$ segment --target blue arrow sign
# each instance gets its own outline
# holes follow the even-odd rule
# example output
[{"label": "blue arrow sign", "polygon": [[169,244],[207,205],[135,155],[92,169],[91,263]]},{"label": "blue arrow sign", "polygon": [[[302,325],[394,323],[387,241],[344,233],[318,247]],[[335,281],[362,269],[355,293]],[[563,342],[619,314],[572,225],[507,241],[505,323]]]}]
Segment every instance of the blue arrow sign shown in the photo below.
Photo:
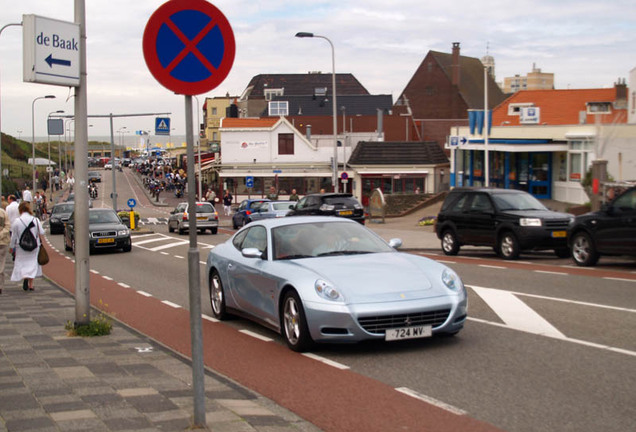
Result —
[{"label": "blue arrow sign", "polygon": [[71,61],[69,60],[57,59],[52,57],[51,53],[45,60],[50,67],[53,67],[54,64],[62,66],[71,66]]},{"label": "blue arrow sign", "polygon": [[127,204],[130,208],[134,208],[136,205],[136,200],[132,198],[130,198],[129,200],[128,198]]}]

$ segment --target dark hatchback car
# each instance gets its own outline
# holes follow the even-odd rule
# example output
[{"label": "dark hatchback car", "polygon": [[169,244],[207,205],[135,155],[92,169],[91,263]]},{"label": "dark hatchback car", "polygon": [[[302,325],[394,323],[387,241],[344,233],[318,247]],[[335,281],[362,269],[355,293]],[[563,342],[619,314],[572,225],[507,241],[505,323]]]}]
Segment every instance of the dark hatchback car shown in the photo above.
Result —
[{"label": "dark hatchback car", "polygon": [[67,203],[60,203],[53,206],[49,220],[49,224],[50,234],[64,234],[64,226],[73,212],[74,210],[74,202],[69,202]]},{"label": "dark hatchback car", "polygon": [[454,188],[446,198],[436,220],[436,233],[441,242],[443,252],[447,255],[456,255],[462,245],[483,246],[491,246],[503,259],[516,259],[522,251],[552,249],[558,257],[564,258],[570,255],[567,243],[567,231],[569,223],[573,220],[573,215],[549,210],[539,201],[529,193],[519,190],[484,188]]},{"label": "dark hatchback car", "polygon": [[[125,252],[130,252],[132,248],[131,236],[130,231],[123,223],[115,211],[107,208],[99,208],[97,209],[89,209],[89,253],[104,249],[121,249]],[[72,214],[65,226],[64,239],[65,250],[75,252],[75,243],[74,214]]]},{"label": "dark hatchback car", "polygon": [[252,220],[250,216],[263,202],[269,202],[269,199],[244,199],[241,203],[232,217],[233,228],[237,229],[251,222]]},{"label": "dark hatchback car", "polygon": [[364,225],[365,221],[364,208],[352,194],[342,193],[327,193],[325,194],[310,194],[300,199],[287,215],[289,216],[318,215],[344,217],[358,222]]},{"label": "dark hatchback car", "polygon": [[568,232],[568,241],[571,248],[572,257],[575,263],[580,266],[592,266],[596,264],[601,255],[627,255],[636,256],[636,187],[632,187],[624,192],[608,205],[604,205],[600,211],[587,213],[576,217]]}]

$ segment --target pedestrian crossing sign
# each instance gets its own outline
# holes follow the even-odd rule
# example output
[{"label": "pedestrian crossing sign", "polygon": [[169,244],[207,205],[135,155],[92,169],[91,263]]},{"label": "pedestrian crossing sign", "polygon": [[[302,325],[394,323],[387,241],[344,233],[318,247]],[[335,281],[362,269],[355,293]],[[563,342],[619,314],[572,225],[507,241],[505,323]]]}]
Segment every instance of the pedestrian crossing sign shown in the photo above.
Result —
[{"label": "pedestrian crossing sign", "polygon": [[170,135],[170,118],[161,117],[157,117],[155,120],[155,135]]}]

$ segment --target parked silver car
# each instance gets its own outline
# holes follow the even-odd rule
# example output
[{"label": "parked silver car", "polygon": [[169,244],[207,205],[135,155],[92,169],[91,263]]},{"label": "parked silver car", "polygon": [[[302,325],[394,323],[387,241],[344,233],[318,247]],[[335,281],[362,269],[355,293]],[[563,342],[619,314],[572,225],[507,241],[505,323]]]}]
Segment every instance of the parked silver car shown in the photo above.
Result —
[{"label": "parked silver car", "polygon": [[254,221],[265,219],[285,217],[289,213],[296,203],[295,201],[268,201],[261,203],[258,207],[254,207],[254,211],[250,215],[251,220]]},{"label": "parked silver car", "polygon": [[209,252],[206,267],[212,313],[218,319],[225,319],[230,313],[245,316],[280,333],[291,350],[300,351],[308,350],[314,342],[355,342],[367,339],[378,339],[388,341],[429,337],[436,334],[454,335],[462,329],[467,316],[467,295],[462,281],[453,270],[438,262],[412,254],[397,252],[402,240],[394,239],[388,243],[364,226],[350,219],[325,216],[307,216],[270,219],[250,223],[225,242],[218,245]]},{"label": "parked silver car", "polygon": [[[209,229],[212,234],[217,234],[219,225],[218,214],[213,205],[208,202],[197,202],[196,205],[197,230],[202,233]],[[182,234],[189,229],[189,209],[187,201],[178,204],[176,208],[170,213],[168,220],[168,228],[169,232],[174,232],[175,230],[180,234]]]}]

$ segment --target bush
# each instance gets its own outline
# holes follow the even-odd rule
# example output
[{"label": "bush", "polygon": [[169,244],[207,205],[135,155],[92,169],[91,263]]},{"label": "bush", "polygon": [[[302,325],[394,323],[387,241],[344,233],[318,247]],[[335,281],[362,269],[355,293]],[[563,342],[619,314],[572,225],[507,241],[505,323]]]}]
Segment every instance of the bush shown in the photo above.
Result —
[{"label": "bush", "polygon": [[[88,324],[78,325],[68,320],[64,328],[67,330],[69,336],[78,336],[87,337],[108,335],[111,333],[113,325],[111,319],[101,310],[95,319],[90,320]],[[99,304],[101,308],[107,309],[108,305],[103,304],[101,300],[100,300]]]}]

